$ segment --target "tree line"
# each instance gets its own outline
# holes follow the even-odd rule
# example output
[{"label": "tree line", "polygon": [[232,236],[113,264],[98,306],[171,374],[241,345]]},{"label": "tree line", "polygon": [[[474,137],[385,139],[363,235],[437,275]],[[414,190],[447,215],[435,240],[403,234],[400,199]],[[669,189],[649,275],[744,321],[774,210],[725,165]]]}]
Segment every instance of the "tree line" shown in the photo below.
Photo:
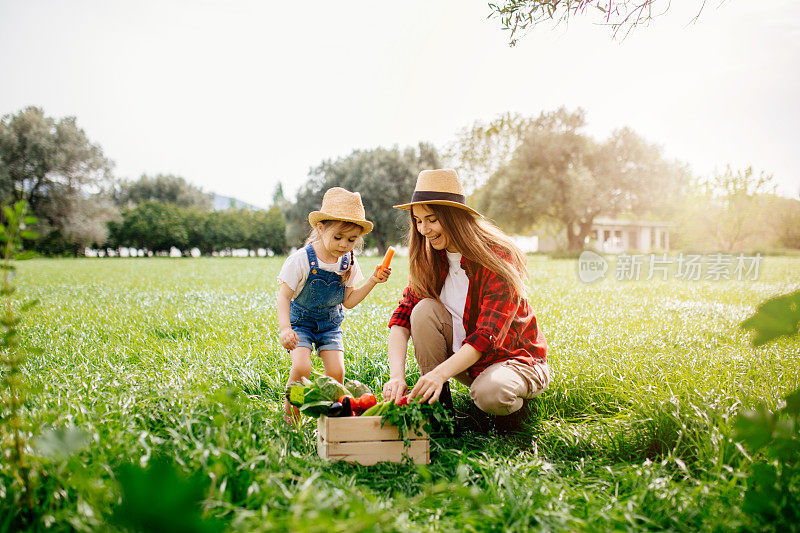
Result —
[{"label": "tree line", "polygon": [[238,248],[269,249],[276,253],[286,253],[286,222],[282,211],[276,207],[266,210],[230,208],[219,211],[212,210],[212,196],[178,176],[168,175],[142,176],[137,180],[119,179],[112,174],[113,162],[106,158],[100,146],[92,143],[73,117],[58,119],[46,116],[41,108],[29,107],[16,114],[4,116],[0,122],[0,202],[7,205],[24,199],[38,220],[37,231],[39,235],[32,248],[39,253],[49,255],[81,255],[86,247],[113,248],[132,247],[155,253],[169,251],[174,247],[184,252],[197,248],[205,254]]},{"label": "tree line", "polygon": [[432,145],[421,141],[417,146],[356,150],[342,158],[325,160],[312,169],[293,202],[286,199],[279,184],[268,210],[235,209],[212,210],[212,197],[177,175],[143,176],[134,181],[114,178],[111,163],[71,117],[59,120],[46,116],[40,108],[31,107],[0,119],[0,201],[7,203],[25,199],[38,219],[36,251],[46,254],[80,254],[86,246],[114,248],[133,247],[154,252],[197,248],[204,254],[239,248],[265,248],[279,254],[301,245],[308,233],[307,214],[320,206],[324,191],[337,185],[361,193],[368,217],[376,224],[365,245],[382,251],[405,238],[408,214],[391,207],[409,200],[421,169],[455,166],[470,192],[469,202],[509,233],[530,235],[555,226],[565,249],[578,250],[586,246],[591,226],[599,216],[674,223],[671,242],[681,249],[734,251],[759,248],[800,248],[800,201],[776,196],[771,175],[753,169],[728,169],[711,177],[695,177],[684,163],[666,158],[661,148],[624,127],[599,140],[585,134],[586,114],[582,109],[545,111],[536,116],[505,113],[488,122],[476,122],[460,131],[441,153]]}]

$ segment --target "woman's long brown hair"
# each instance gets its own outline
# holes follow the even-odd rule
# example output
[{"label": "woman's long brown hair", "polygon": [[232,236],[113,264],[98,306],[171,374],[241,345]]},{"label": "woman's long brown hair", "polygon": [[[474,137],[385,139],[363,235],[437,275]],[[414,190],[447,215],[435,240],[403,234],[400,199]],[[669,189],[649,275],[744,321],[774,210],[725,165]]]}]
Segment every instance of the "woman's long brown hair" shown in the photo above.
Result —
[{"label": "woman's long brown hair", "polygon": [[[473,215],[463,209],[437,204],[426,204],[433,212],[440,223],[447,238],[465,258],[486,268],[497,274],[508,283],[519,297],[524,298],[526,293],[525,284],[527,278],[526,257],[505,233],[487,220]],[[438,298],[441,291],[443,274],[448,268],[447,262],[441,256],[417,230],[413,212],[410,210],[410,226],[407,238],[410,260],[410,287],[419,298]]]}]

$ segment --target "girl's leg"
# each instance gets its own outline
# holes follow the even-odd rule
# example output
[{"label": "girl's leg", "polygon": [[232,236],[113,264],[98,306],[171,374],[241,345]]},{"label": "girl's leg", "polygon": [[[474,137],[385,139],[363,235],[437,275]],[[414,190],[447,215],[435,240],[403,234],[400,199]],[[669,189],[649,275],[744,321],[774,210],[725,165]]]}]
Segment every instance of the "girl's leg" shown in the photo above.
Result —
[{"label": "girl's leg", "polygon": [[[288,383],[300,380],[301,378],[310,376],[313,369],[311,361],[311,349],[304,346],[299,346],[290,352],[290,356],[292,362],[288,380]],[[285,403],[285,410],[286,416],[283,418],[288,422],[299,420],[299,412],[298,408],[292,405],[287,399]]]},{"label": "girl's leg", "polygon": [[344,364],[343,351],[339,350],[320,350],[319,355],[323,362],[326,375],[335,379],[341,383],[344,383],[344,377],[345,371]]},{"label": "girl's leg", "polygon": [[289,377],[289,382],[297,381],[304,377],[309,377],[313,369],[311,358],[311,349],[305,346],[299,346],[290,352],[291,361],[292,361]]}]

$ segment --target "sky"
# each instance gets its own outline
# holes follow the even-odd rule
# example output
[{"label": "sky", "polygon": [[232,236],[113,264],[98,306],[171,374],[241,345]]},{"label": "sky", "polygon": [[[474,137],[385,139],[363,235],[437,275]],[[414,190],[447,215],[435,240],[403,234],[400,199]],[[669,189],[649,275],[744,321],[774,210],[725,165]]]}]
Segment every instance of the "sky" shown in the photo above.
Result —
[{"label": "sky", "polygon": [[263,0],[0,0],[0,115],[12,114],[32,104],[54,117],[76,116],[79,125],[115,164],[114,176],[136,180],[141,174],[172,173],[206,190],[267,207],[279,181],[290,197],[322,161],[346,156],[356,149],[415,146],[422,140],[443,148],[465,127],[510,111],[534,116],[563,106],[586,110],[587,133],[599,140],[625,125],[664,149],[664,156],[686,162],[695,176],[709,176],[730,164],[734,169],[753,168],[773,175],[782,195],[800,197],[800,133],[800,2],[793,0],[708,0],[698,19],[693,22],[703,0],[674,1],[666,14],[620,40],[586,18],[573,18],[569,24],[538,26],[513,48],[485,1],[449,0],[271,2]]}]

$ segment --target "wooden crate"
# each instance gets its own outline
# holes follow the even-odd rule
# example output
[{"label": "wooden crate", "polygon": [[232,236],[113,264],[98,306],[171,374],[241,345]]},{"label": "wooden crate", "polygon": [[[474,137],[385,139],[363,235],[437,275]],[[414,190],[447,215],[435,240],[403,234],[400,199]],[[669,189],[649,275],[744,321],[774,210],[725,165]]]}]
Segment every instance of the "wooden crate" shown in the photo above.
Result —
[{"label": "wooden crate", "polygon": [[382,461],[395,462],[403,462],[405,453],[416,464],[430,464],[429,436],[424,432],[410,435],[410,446],[406,448],[400,439],[397,427],[388,425],[381,427],[381,416],[367,416],[332,418],[321,416],[318,421],[318,453],[320,457],[332,460],[341,460],[359,463],[363,465],[372,465]]}]

